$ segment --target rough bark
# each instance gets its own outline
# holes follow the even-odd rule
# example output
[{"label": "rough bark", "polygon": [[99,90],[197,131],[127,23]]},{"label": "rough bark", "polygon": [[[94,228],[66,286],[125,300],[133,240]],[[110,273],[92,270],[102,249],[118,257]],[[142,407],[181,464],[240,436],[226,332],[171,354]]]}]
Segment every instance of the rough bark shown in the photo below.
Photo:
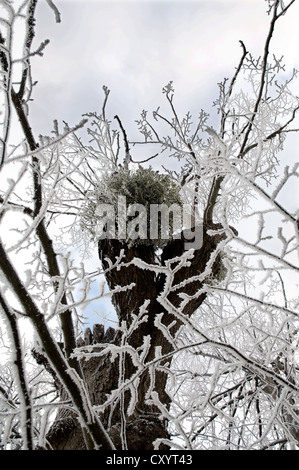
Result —
[{"label": "rough bark", "polygon": [[[162,321],[167,326],[173,324],[170,331],[173,337],[182,326],[182,322],[165,310],[157,300],[165,284],[165,274],[158,275],[153,271],[142,269],[133,264],[126,266],[116,267],[106,272],[106,279],[110,289],[134,283],[134,287],[128,290],[115,293],[112,298],[120,324],[124,320],[130,325],[132,313],[138,314],[140,308],[146,299],[150,301],[147,308],[148,319],[128,339],[127,343],[135,349],[142,347],[144,336],[151,335],[151,345],[145,362],[153,359],[156,346],[160,346],[163,354],[173,351],[173,345],[166,339],[161,330],[155,327],[154,321],[157,314],[163,313]],[[168,438],[167,422],[159,420],[159,410],[146,403],[145,397],[149,384],[148,372],[144,372],[140,380],[138,401],[134,414],[130,416],[125,416],[127,448],[131,450],[153,449],[153,442],[159,438]],[[99,357],[94,357],[81,363],[86,382],[89,388],[92,404],[97,405],[104,403],[108,394],[118,387],[119,370],[117,361],[111,362],[109,355]],[[75,418],[63,409],[59,414],[48,435],[48,442],[52,449],[85,449],[81,430]],[[137,257],[150,264],[157,264],[153,247],[139,245],[130,247],[119,241],[106,239],[99,241],[99,257],[104,268],[108,268],[107,257],[114,263],[122,250],[124,251],[123,263],[128,263]],[[211,256],[224,235],[209,236],[206,228],[203,234],[203,243],[201,248],[195,251],[190,266],[181,268],[174,276],[174,285],[199,274],[204,271]],[[79,344],[81,346],[93,344],[95,351],[101,347],[101,343],[111,343],[120,344],[121,335],[110,328],[105,334],[103,325],[95,325],[93,331],[87,329]],[[112,410],[106,410],[101,419],[117,449],[122,449],[121,432],[121,412],[118,405]],[[171,240],[165,247],[160,259],[162,265],[169,259],[182,255],[184,248],[184,238],[177,240]],[[183,292],[191,296],[202,288],[202,283],[198,281],[187,284],[169,295],[168,300],[177,308],[181,301],[179,294]],[[158,394],[161,402],[167,407],[170,403],[166,390],[167,374],[157,371],[155,383],[155,390]],[[190,301],[181,312],[189,318],[205,299],[205,293]],[[125,359],[126,368],[124,379],[129,379],[135,370],[129,355]],[[221,264],[219,255],[213,264],[213,274],[216,276]],[[125,406],[129,397],[125,395]]]}]

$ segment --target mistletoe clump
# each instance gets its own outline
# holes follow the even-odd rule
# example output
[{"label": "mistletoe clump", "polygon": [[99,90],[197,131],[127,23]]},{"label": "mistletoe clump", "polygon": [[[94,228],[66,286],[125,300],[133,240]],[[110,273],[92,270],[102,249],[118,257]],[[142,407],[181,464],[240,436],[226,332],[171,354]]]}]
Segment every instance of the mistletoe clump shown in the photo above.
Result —
[{"label": "mistletoe clump", "polygon": [[[160,205],[164,205],[170,208],[174,203],[182,208],[183,204],[180,194],[180,188],[176,182],[167,174],[162,174],[150,168],[144,168],[140,167],[135,170],[127,170],[121,169],[114,173],[104,175],[101,181],[93,192],[89,194],[87,203],[84,208],[81,220],[82,227],[90,232],[95,239],[96,237],[96,226],[99,219],[97,212],[97,208],[102,204],[107,204],[113,207],[114,212],[117,216],[119,209],[119,196],[125,197],[126,205],[126,211],[135,204],[142,205],[146,210],[148,235],[150,232],[150,207],[155,204]],[[157,239],[153,239],[149,237],[146,239],[137,238],[133,240],[128,236],[127,242],[138,244],[152,245],[156,248],[162,247],[167,240],[163,239],[159,230]],[[169,216],[169,238],[172,238],[173,232],[173,215],[170,209]],[[137,216],[132,214],[127,216],[127,222],[129,222]],[[117,232],[117,219],[116,217],[116,234]]]}]

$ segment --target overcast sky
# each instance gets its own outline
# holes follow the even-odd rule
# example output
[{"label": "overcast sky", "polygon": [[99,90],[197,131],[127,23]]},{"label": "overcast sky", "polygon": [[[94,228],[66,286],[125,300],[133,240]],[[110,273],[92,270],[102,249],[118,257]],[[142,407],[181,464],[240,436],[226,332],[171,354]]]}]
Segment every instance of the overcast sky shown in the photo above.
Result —
[{"label": "overcast sky", "polygon": [[[106,85],[111,90],[107,112],[112,120],[115,113],[121,117],[131,139],[137,136],[137,128],[134,123],[143,109],[154,110],[166,101],[161,89],[172,79],[176,91],[175,104],[181,116],[189,110],[196,117],[201,109],[211,113],[213,101],[217,98],[218,89],[217,84],[225,77],[232,77],[242,52],[239,41],[243,41],[255,57],[262,55],[270,19],[267,13],[267,2],[263,0],[179,0],[149,1],[56,0],[63,22],[56,24],[54,15],[45,0],[38,2],[35,47],[47,37],[51,41],[42,58],[37,57],[32,60],[33,70],[33,80],[39,80],[35,88],[30,113],[34,135],[51,133],[53,119],[64,120],[73,126],[80,121],[83,113],[91,111],[101,111],[103,96],[102,86]],[[299,66],[299,23],[299,0],[286,16],[281,19],[276,28],[272,49],[278,57],[284,55],[288,71]],[[111,314],[110,302],[102,301],[94,306],[95,313]],[[93,316],[92,306],[87,309],[91,322],[100,320]]]},{"label": "overcast sky", "polygon": [[[189,110],[197,115],[201,108],[209,112],[218,92],[217,83],[225,77],[231,77],[241,55],[239,40],[243,40],[248,50],[257,56],[263,54],[263,46],[270,18],[267,14],[267,2],[263,0],[166,0],[162,1],[148,0],[128,1],[80,0],[56,0],[62,19],[60,24],[55,23],[54,15],[45,0],[38,3],[36,45],[47,37],[51,41],[42,58],[38,57],[33,59],[33,79],[38,80],[31,109],[31,119],[36,134],[49,133],[54,119],[66,120],[71,126],[79,122],[83,113],[91,111],[100,111],[103,97],[102,86],[106,85],[111,91],[108,110],[112,117],[117,113],[129,127],[138,118],[142,109],[153,110],[163,103],[162,87],[172,80],[176,91],[176,102],[179,112],[184,113]],[[278,23],[273,48],[278,57],[284,55],[289,68],[299,65],[298,43],[299,33],[298,29],[299,5],[295,3],[290,12]]]}]

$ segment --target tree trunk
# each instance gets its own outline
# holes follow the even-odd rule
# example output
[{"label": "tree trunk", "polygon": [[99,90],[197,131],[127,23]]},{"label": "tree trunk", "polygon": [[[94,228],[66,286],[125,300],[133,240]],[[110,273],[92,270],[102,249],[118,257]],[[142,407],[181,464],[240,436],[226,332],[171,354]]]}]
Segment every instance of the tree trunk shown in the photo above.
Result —
[{"label": "tree trunk", "polygon": [[[153,247],[142,245],[130,247],[120,241],[107,239],[99,241],[99,257],[106,272],[106,280],[111,291],[118,286],[124,287],[134,282],[134,287],[114,294],[112,299],[120,324],[125,321],[130,328],[133,313],[137,316],[145,300],[149,300],[146,310],[147,320],[140,325],[127,340],[126,344],[137,350],[143,345],[144,337],[150,336],[151,342],[145,362],[151,361],[155,356],[155,351],[158,345],[163,355],[173,351],[174,346],[155,325],[156,315],[163,313],[162,322],[170,331],[173,338],[182,326],[182,322],[164,309],[157,299],[164,289],[165,275],[150,270],[138,268],[135,264],[123,265],[109,269],[107,258],[114,264],[122,249],[125,254],[121,261],[126,264],[136,257],[151,265],[157,264]],[[147,403],[146,396],[150,383],[150,376],[146,370],[140,378],[137,403],[133,415],[129,416],[122,410],[128,408],[129,392],[125,392],[123,408],[118,404],[111,410],[107,410],[101,415],[101,419],[117,449],[121,449],[126,445],[129,450],[151,450],[156,439],[169,439],[167,428],[168,423],[159,419],[160,412],[154,405]],[[104,403],[108,395],[119,387],[119,364],[117,360],[112,362],[109,354],[82,360],[82,367],[93,405],[100,405]],[[81,428],[74,417],[68,410],[61,410],[47,436],[50,447],[54,449],[85,449]],[[178,285],[183,281],[200,274],[204,271],[211,256],[225,235],[209,236],[204,229],[202,247],[195,251],[191,264],[180,269],[174,274],[173,285]],[[101,343],[108,343],[120,345],[121,339],[120,331],[109,328],[105,334],[103,325],[94,325],[93,332],[88,328],[78,346],[93,345],[93,352],[102,350]],[[180,305],[182,292],[193,297],[202,287],[201,281],[194,281],[170,293],[167,298],[176,309]],[[169,241],[162,252],[160,263],[165,266],[166,260],[183,255],[184,248],[184,237]],[[156,370],[155,389],[163,406],[169,407],[170,401],[166,391],[167,374]],[[204,293],[191,300],[181,311],[186,316],[190,317],[206,298]],[[129,354],[126,354],[123,380],[129,379],[136,370]],[[216,276],[221,266],[221,261],[218,254],[213,265],[213,275]],[[159,449],[168,447],[163,444]],[[168,359],[168,364],[172,361]]]}]

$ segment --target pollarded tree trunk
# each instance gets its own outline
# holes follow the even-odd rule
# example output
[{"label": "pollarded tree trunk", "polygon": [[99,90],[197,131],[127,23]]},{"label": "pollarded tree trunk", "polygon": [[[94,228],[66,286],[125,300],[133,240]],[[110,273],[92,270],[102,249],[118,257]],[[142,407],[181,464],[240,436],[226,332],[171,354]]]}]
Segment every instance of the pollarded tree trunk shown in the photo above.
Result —
[{"label": "pollarded tree trunk", "polygon": [[[142,347],[145,337],[150,336],[150,346],[144,364],[154,359],[156,347],[160,346],[162,355],[170,353],[174,350],[173,343],[167,340],[161,329],[155,326],[156,314],[163,314],[161,322],[168,328],[173,338],[184,323],[163,308],[158,299],[164,288],[165,274],[157,274],[154,270],[144,269],[130,262],[137,258],[151,265],[158,265],[153,247],[144,245],[130,246],[117,240],[99,240],[99,257],[106,272],[106,279],[110,289],[127,286],[134,283],[130,289],[117,291],[112,298],[120,324],[125,321],[128,329],[132,321],[132,314],[138,315],[142,306],[147,301],[146,313],[147,321],[141,323],[127,339],[126,343],[135,350]],[[125,423],[125,439],[129,450],[152,449],[155,439],[168,438],[167,422],[159,420],[159,410],[153,405],[147,403],[146,396],[150,383],[150,378],[146,369],[140,378],[137,401],[134,413],[129,416],[123,412],[118,403],[113,409],[105,411],[100,417],[117,449],[121,449],[124,442],[121,438],[121,423]],[[119,366],[118,361],[111,362],[110,354],[82,361],[82,367],[93,405],[102,405],[110,393],[119,387]],[[85,447],[81,430],[74,416],[66,410],[61,410],[48,435],[49,446],[54,449],[84,449]],[[206,227],[203,233],[203,242],[201,248],[196,250],[189,266],[183,266],[175,272],[172,286],[179,285],[184,281],[202,273],[220,241],[225,237],[223,233],[210,236]],[[205,294],[195,295],[202,287],[202,283],[197,279],[169,293],[167,298],[175,308],[179,307],[181,300],[180,293],[193,297],[180,312],[189,318],[205,299]],[[85,339],[78,345],[84,347],[93,344],[93,352],[101,350],[101,343],[121,344],[121,333],[110,328],[104,335],[104,326],[95,325],[93,335],[89,329],[85,333]],[[167,260],[181,256],[184,251],[184,237],[169,241],[161,254],[160,263],[165,266]],[[156,370],[155,390],[164,406],[168,407],[171,403],[166,391],[167,374]],[[127,380],[133,375],[136,369],[129,354],[124,357],[125,370],[122,379]],[[212,267],[213,275],[216,276],[222,264],[218,254]],[[109,269],[108,259],[114,264],[120,253],[123,249],[123,255],[120,266]],[[129,392],[124,393],[124,410],[129,405]],[[222,228],[214,225],[213,229]],[[168,364],[172,361],[168,358]]]}]

